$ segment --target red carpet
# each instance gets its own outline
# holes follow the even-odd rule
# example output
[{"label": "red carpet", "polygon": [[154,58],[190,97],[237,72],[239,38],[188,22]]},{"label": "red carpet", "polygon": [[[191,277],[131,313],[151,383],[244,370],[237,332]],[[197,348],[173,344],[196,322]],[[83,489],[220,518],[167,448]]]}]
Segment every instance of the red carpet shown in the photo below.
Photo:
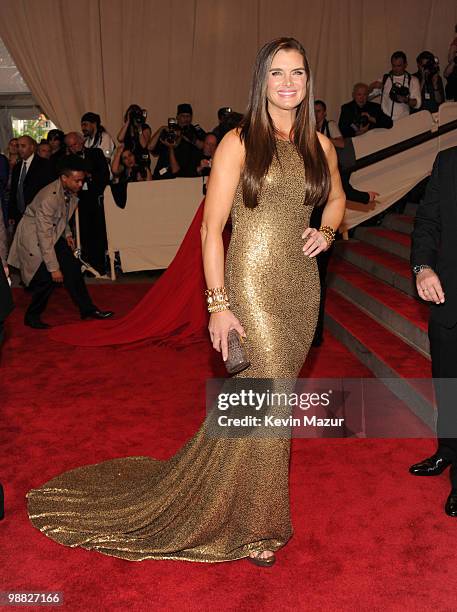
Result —
[{"label": "red carpet", "polygon": [[355,266],[341,259],[335,259],[331,260],[330,271],[335,272],[356,287],[382,303],[421,329],[427,330],[428,324],[429,308],[426,303],[421,302],[385,283],[380,281],[373,276],[365,273]]},{"label": "red carpet", "polygon": [[[291,473],[291,499],[295,537],[278,554],[278,561],[273,569],[259,569],[244,561],[208,565],[168,561],[128,562],[84,550],[61,547],[33,529],[26,515],[25,492],[62,471],[79,465],[127,455],[148,455],[160,458],[169,457],[197,430],[204,416],[204,379],[222,370],[217,355],[204,342],[180,351],[165,347],[144,346],[133,350],[106,348],[77,348],[51,341],[45,333],[24,328],[21,321],[27,294],[16,292],[18,307],[8,323],[10,337],[4,348],[2,358],[1,480],[6,494],[6,518],[0,525],[2,535],[3,569],[0,580],[0,591],[22,589],[28,591],[64,591],[65,608],[72,611],[227,610],[447,610],[455,609],[456,578],[453,545],[457,523],[441,510],[449,489],[448,475],[433,479],[417,479],[406,473],[409,464],[434,450],[432,440],[293,440]],[[321,349],[313,350],[302,373],[309,376],[370,376],[369,372],[338,342],[328,335]],[[146,291],[147,285],[91,286],[97,305],[112,308],[119,314],[127,312]],[[71,322],[76,312],[61,289],[54,296],[45,319],[51,323]],[[330,296],[335,311],[339,307]]]},{"label": "red carpet", "polygon": [[409,235],[403,234],[396,231],[386,229],[378,228],[370,228],[369,231],[371,234],[376,235],[380,237],[397,243],[406,246],[411,247],[411,239]]},{"label": "red carpet", "polygon": [[352,251],[361,258],[371,259],[382,266],[391,270],[407,278],[411,278],[411,270],[409,262],[404,259],[380,249],[368,243],[362,242],[350,242],[343,244],[344,250]]}]

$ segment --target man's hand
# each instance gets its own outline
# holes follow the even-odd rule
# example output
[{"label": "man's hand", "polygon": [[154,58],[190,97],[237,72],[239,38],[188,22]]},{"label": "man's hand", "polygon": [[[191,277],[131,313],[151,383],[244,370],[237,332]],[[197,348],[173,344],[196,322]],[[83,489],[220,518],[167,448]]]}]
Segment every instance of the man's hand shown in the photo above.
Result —
[{"label": "man's hand", "polygon": [[9,269],[7,265],[6,265],[4,266],[3,267],[4,271],[7,278],[9,277]]},{"label": "man's hand", "polygon": [[356,136],[364,134],[368,131],[370,127],[368,123],[367,125],[360,127],[356,132]]},{"label": "man's hand", "polygon": [[74,239],[72,235],[68,235],[67,237],[66,235],[66,240],[68,245],[73,252],[75,249],[75,244]]},{"label": "man's hand", "polygon": [[369,203],[373,202],[379,194],[379,193],[373,191],[369,191],[367,192],[369,195]]},{"label": "man's hand", "polygon": [[362,112],[361,115],[367,117],[368,121],[372,124],[375,125],[376,123],[376,119],[367,112]]},{"label": "man's hand", "polygon": [[174,149],[177,147],[179,141],[176,139],[175,141],[171,142],[168,141],[163,139],[160,139],[160,143],[167,147],[169,150]]},{"label": "man's hand", "polygon": [[417,274],[416,279],[416,285],[419,296],[424,300],[433,302],[437,304],[444,303],[445,299],[444,293],[438,276],[432,269],[426,268]]},{"label": "man's hand", "polygon": [[64,279],[63,280],[63,275],[60,269],[59,270],[51,272],[52,279],[53,281],[58,283],[62,283]]},{"label": "man's hand", "polygon": [[199,173],[202,172],[203,169],[206,168],[210,167],[210,160],[206,159],[202,159],[199,166],[198,166],[196,170],[198,174]]}]

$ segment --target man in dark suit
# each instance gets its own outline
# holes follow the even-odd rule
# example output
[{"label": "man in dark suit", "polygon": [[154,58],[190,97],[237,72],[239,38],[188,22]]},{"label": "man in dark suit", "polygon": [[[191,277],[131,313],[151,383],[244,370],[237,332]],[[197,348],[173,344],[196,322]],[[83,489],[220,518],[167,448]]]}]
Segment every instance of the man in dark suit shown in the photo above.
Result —
[{"label": "man in dark suit", "polygon": [[445,511],[450,516],[457,518],[457,306],[457,147],[438,153],[424,198],[417,211],[412,239],[411,262],[416,279],[416,284],[419,296],[430,303],[429,334],[432,367],[438,411],[437,424],[438,448],[434,455],[410,467],[410,472],[415,475],[424,476],[440,475],[449,465],[452,489],[445,505]]},{"label": "man in dark suit", "polygon": [[391,128],[393,125],[392,119],[384,114],[379,104],[368,101],[368,85],[361,83],[355,83],[353,90],[353,100],[347,103],[342,106],[338,125],[343,137],[348,138],[361,135],[373,128]]},{"label": "man in dark suit", "polygon": [[85,148],[84,143],[84,138],[82,134],[75,132],[71,132],[65,136],[65,142],[69,153],[77,155],[84,159],[89,170],[89,176],[79,195],[79,203],[78,207],[80,224],[82,259],[89,262],[102,276],[106,272],[105,255],[107,246],[106,231],[103,203],[103,194],[110,177],[109,167],[102,150],[97,148]]},{"label": "man in dark suit", "polygon": [[19,159],[12,172],[11,187],[8,216],[11,223],[17,224],[20,220],[26,208],[40,190],[54,180],[52,169],[49,160],[39,157],[36,153],[37,144],[30,136],[26,135],[18,138],[18,149]]}]

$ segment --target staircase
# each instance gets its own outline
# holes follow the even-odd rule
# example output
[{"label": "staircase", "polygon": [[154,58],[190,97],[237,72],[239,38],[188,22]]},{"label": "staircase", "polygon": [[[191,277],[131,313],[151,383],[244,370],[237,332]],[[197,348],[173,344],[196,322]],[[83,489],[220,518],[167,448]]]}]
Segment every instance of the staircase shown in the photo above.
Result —
[{"label": "staircase", "polygon": [[403,214],[390,214],[385,216],[380,227],[357,227],[354,240],[337,242],[329,273],[325,323],[330,332],[335,336],[373,372],[374,376],[384,379],[385,384],[428,426],[433,428],[434,418],[433,394],[427,332],[428,306],[417,297],[409,262],[412,229],[417,205],[408,203]]}]

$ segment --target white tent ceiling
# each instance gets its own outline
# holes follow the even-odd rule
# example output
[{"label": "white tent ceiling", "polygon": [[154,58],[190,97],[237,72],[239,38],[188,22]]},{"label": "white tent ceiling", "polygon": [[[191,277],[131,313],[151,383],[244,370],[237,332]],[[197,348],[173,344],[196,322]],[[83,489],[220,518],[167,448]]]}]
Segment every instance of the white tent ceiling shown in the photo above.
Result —
[{"label": "white tent ceiling", "polygon": [[0,38],[0,94],[9,93],[25,93],[30,91],[19,72],[3,42]]}]

